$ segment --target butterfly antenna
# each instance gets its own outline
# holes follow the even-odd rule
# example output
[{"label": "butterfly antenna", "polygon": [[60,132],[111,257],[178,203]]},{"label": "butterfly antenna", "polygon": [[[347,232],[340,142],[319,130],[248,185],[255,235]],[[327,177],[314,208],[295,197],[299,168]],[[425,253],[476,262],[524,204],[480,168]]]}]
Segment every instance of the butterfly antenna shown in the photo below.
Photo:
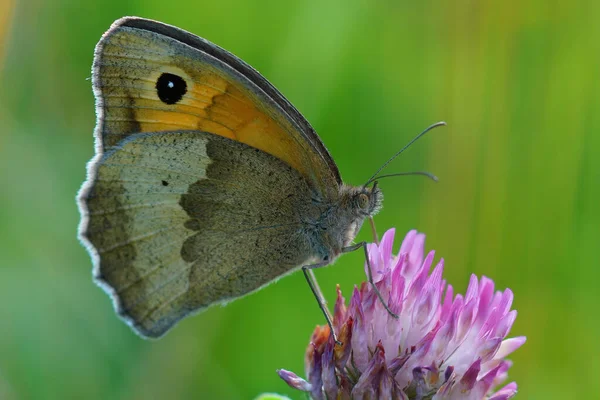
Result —
[{"label": "butterfly antenna", "polygon": [[[428,127],[422,132],[415,137],[407,144],[384,163],[363,186],[364,188],[370,183],[376,179],[378,179],[377,175],[393,161],[397,157],[401,154],[415,142],[427,133],[433,129],[440,126],[444,126],[448,125],[443,121],[440,121]],[[416,172],[418,173],[404,173],[387,175],[385,176],[410,175],[425,175],[433,178],[431,179],[438,180],[434,176],[428,173]]]},{"label": "butterfly antenna", "polygon": [[383,178],[386,178],[399,176],[418,175],[425,176],[432,180],[436,182],[438,182],[438,177],[431,173],[424,171],[414,171],[410,172],[406,172],[396,173],[381,175],[375,177],[368,182],[365,186],[375,180],[379,180]]}]

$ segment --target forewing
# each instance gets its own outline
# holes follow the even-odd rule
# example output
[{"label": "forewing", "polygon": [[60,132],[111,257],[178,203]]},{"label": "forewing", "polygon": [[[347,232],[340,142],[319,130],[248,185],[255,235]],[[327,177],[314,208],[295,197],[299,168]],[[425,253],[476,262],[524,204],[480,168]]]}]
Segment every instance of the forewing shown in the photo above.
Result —
[{"label": "forewing", "polygon": [[[273,155],[298,171],[327,198],[335,198],[341,180],[335,163],[310,125],[292,105],[267,81],[258,72],[230,53],[205,40],[175,27],[140,18],[124,18],[117,21],[103,37],[96,48],[93,72],[93,84],[97,100],[98,116],[97,138],[99,151],[109,150],[127,136],[135,133],[180,130],[198,130],[208,132],[241,142]],[[176,102],[162,100],[157,92],[162,74],[171,74],[184,80],[186,91]]]}]

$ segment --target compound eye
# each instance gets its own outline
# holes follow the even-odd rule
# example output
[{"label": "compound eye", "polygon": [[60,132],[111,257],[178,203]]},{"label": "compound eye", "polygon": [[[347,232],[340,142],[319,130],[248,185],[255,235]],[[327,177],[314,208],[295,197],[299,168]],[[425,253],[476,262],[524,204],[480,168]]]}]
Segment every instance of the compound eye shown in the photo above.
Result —
[{"label": "compound eye", "polygon": [[358,200],[358,206],[362,209],[366,209],[368,206],[369,202],[369,198],[366,194],[362,193],[358,196],[357,202]]}]

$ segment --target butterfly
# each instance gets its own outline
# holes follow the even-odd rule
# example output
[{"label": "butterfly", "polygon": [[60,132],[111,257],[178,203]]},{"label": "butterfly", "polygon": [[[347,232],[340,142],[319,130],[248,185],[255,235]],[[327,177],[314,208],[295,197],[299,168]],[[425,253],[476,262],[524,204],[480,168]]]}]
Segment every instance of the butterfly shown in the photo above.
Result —
[{"label": "butterfly", "polygon": [[134,16],[118,19],[102,37],[95,50],[92,77],[97,116],[95,155],[88,165],[88,176],[77,198],[82,217],[78,235],[93,258],[95,281],[111,296],[117,314],[142,337],[161,337],[184,317],[254,292],[280,277],[301,267],[330,325],[330,319],[311,270],[331,263],[342,253],[366,246],[352,243],[366,218],[374,216],[382,206],[382,194],[378,184],[357,186],[344,185],[334,160],[310,124],[284,96],[253,68],[234,55],[204,39],[170,25]]}]

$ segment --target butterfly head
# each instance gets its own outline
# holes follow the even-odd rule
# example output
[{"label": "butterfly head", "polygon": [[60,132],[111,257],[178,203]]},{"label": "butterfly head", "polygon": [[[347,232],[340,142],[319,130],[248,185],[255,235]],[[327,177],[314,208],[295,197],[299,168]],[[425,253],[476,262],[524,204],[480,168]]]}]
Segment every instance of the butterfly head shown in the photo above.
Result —
[{"label": "butterfly head", "polygon": [[373,216],[378,213],[382,206],[383,199],[383,195],[378,185],[377,181],[375,181],[372,187],[364,187],[356,188],[354,193],[351,194],[352,198],[351,202],[352,202],[351,208],[359,218],[364,218]]},{"label": "butterfly head", "polygon": [[383,195],[376,182],[371,187],[365,186],[356,187],[350,186],[345,186],[342,190],[342,194],[339,205],[334,213],[329,215],[328,224],[334,228],[326,236],[333,235],[329,244],[332,248],[341,251],[342,248],[350,245],[358,233],[365,219],[374,216],[382,208]]}]

